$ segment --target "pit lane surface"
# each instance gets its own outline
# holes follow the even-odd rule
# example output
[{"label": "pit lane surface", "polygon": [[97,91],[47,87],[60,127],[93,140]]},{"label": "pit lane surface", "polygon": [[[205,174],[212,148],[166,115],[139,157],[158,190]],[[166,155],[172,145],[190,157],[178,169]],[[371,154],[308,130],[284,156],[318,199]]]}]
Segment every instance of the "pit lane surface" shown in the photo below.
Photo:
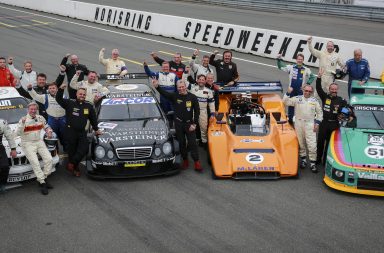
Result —
[{"label": "pit lane surface", "polygon": [[[203,174],[197,174],[191,169],[174,176],[147,179],[94,181],[85,177],[73,178],[60,168],[49,180],[55,187],[48,196],[40,195],[35,181],[27,182],[22,187],[0,196],[0,247],[2,252],[253,252],[257,251],[278,252],[381,252],[383,220],[383,199],[345,194],[331,190],[322,183],[322,175],[304,170],[300,180],[257,181],[211,180],[204,150],[200,150],[205,170]],[[177,51],[189,56],[196,45],[178,41],[48,15],[34,16],[31,11],[23,12],[7,9],[0,5],[0,55],[15,55],[16,66],[21,68],[24,58],[32,58],[35,70],[47,72],[49,81],[56,79],[57,65],[66,53],[76,53],[80,58],[80,62],[97,71],[104,70],[97,60],[99,48],[106,47],[108,52],[113,48],[120,48],[120,52],[131,72],[143,71],[139,64],[145,59],[150,60],[149,53],[153,51],[162,51],[159,55],[168,59],[170,53]],[[242,80],[262,80],[280,79],[286,81],[286,75],[267,65],[274,65],[275,61],[243,54],[235,53]],[[153,41],[154,40],[180,45],[184,48]],[[199,46],[203,50],[212,52],[212,48]],[[153,40],[145,40],[131,35]]]}]

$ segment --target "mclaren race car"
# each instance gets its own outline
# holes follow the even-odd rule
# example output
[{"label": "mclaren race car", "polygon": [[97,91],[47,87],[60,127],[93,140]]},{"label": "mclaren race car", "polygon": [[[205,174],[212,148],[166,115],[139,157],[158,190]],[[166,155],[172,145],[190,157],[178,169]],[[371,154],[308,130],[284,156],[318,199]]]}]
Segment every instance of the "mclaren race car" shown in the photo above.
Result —
[{"label": "mclaren race car", "polygon": [[[353,94],[352,92],[350,102],[353,110],[344,109],[340,115],[341,127],[332,133],[328,150],[325,169],[324,182],[330,187],[342,191],[360,194],[384,196],[384,99],[383,95],[368,94]],[[377,82],[368,82],[361,87],[357,82],[359,81],[354,81],[351,86],[356,89],[365,89],[384,90],[384,84]]]},{"label": "mclaren race car", "polygon": [[[7,121],[9,126],[13,132],[15,132],[20,119],[27,114],[27,106],[29,102],[26,98],[22,97],[14,87],[1,87],[0,92],[0,119]],[[2,143],[5,147],[8,158],[10,169],[8,180],[9,183],[14,183],[23,181],[34,178],[36,177],[29,162],[20,146],[20,137],[15,137],[17,157],[13,158],[9,156],[10,150],[8,143],[4,136]],[[59,163],[59,159],[56,150],[57,139],[52,139],[48,140],[45,140],[47,146],[53,158],[53,164],[52,173],[56,167]],[[42,130],[42,138],[45,136]],[[42,161],[40,161],[42,167]]]},{"label": "mclaren race car", "polygon": [[[92,178],[129,178],[162,175],[170,175],[179,172],[179,167],[175,163],[176,156],[178,152],[178,143],[174,137],[174,133],[169,127],[166,115],[161,109],[154,89],[144,83],[138,83],[137,79],[148,79],[147,74],[134,74],[130,73],[113,86],[109,86],[110,93],[103,99],[97,109],[98,127],[103,131],[102,135],[93,137],[91,144],[90,152],[87,157],[86,162],[87,174]],[[119,79],[118,75],[106,75],[107,80],[114,80]]]},{"label": "mclaren race car", "polygon": [[215,120],[210,122],[208,133],[209,156],[212,167],[212,178],[255,179],[277,179],[283,177],[299,177],[298,162],[298,143],[295,131],[287,122],[284,105],[280,96],[272,92],[282,92],[281,82],[243,82],[234,87],[223,87],[220,91],[219,112]]}]

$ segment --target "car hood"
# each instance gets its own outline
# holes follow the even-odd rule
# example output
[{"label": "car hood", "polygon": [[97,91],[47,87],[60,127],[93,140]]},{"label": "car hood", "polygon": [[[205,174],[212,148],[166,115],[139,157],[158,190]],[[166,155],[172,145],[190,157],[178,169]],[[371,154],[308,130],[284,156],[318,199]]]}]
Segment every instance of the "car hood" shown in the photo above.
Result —
[{"label": "car hood", "polygon": [[384,167],[384,131],[376,131],[359,129],[345,128],[341,128],[339,131],[335,131],[334,137],[335,143],[333,152],[341,163],[347,166],[355,167],[370,168]]},{"label": "car hood", "polygon": [[123,121],[117,121],[99,122],[98,124],[99,128],[103,129],[103,133],[98,139],[99,144],[110,144],[113,148],[117,148],[131,146],[146,146],[165,142],[168,138],[168,129],[166,123],[161,119],[151,119],[147,120]]}]

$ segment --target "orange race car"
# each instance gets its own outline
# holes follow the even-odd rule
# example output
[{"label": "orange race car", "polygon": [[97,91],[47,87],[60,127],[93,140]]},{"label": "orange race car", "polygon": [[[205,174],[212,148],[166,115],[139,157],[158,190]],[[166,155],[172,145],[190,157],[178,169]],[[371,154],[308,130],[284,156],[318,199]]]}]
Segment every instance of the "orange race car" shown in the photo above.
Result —
[{"label": "orange race car", "polygon": [[209,160],[212,166],[212,178],[254,179],[277,179],[283,177],[298,177],[300,172],[298,168],[298,143],[295,131],[287,122],[284,105],[280,96],[272,92],[282,91],[281,82],[242,82],[233,87],[224,87],[220,89],[220,98],[219,112],[215,120],[210,121],[208,132]]}]

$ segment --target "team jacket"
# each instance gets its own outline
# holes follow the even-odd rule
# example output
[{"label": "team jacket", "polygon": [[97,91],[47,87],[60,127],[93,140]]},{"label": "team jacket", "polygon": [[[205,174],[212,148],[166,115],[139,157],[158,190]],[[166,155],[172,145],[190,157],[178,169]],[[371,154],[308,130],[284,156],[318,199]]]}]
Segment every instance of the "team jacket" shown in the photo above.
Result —
[{"label": "team jacket", "polygon": [[82,81],[78,82],[78,76],[74,75],[70,83],[70,87],[73,89],[77,90],[81,87],[86,89],[86,101],[91,102],[89,103],[94,104],[94,99],[96,95],[103,97],[110,93],[110,91],[105,87],[101,84],[97,82],[95,82],[92,84],[87,81]]},{"label": "team jacket", "polygon": [[34,86],[36,86],[37,74],[36,72],[32,70],[32,71],[28,73],[27,71],[21,71],[15,68],[13,64],[9,65],[8,66],[9,70],[11,71],[14,76],[20,80],[20,83],[24,89],[27,89],[27,85],[30,84],[31,84]]},{"label": "team jacket", "polygon": [[306,98],[302,95],[291,97],[288,96],[288,94],[284,94],[283,101],[285,105],[290,106],[294,106],[295,108],[295,116],[296,120],[299,120],[312,121],[317,124],[320,124],[323,118],[323,112],[318,100],[314,97]]},{"label": "team jacket", "polygon": [[321,78],[318,77],[316,81],[316,89],[319,96],[322,101],[323,107],[323,122],[328,121],[338,121],[338,115],[343,107],[347,106],[347,102],[342,98],[338,96],[334,97],[333,97],[329,94],[325,93],[321,86]]},{"label": "team jacket", "polygon": [[68,57],[64,57],[61,62],[60,65],[62,65],[66,66],[66,71],[68,83],[72,80],[73,76],[75,75],[77,70],[81,70],[82,71],[79,78],[77,79],[80,81],[84,80],[84,76],[88,75],[89,74],[89,70],[88,69],[85,65],[81,64],[73,65],[75,64],[67,63]]},{"label": "team jacket", "polygon": [[[170,72],[175,73],[178,78],[181,79],[184,71],[185,69],[185,65],[183,63],[177,64],[177,63],[173,61],[169,61],[170,68]],[[166,60],[164,60],[158,57],[154,57],[154,59],[161,67],[162,63]]]},{"label": "team jacket", "polygon": [[[44,130],[49,127],[44,117],[40,115],[36,115],[35,119],[34,117],[33,119],[28,113],[28,115],[21,118],[18,124],[18,127],[16,132],[17,136],[21,136],[21,142],[36,142],[41,140],[41,130]],[[25,120],[24,124],[23,120]]]},{"label": "team jacket", "polygon": [[128,73],[128,71],[124,61],[123,61],[119,59],[113,60],[112,58],[104,59],[104,52],[101,50],[99,54],[99,62],[104,65],[106,69],[106,73],[104,74],[115,74],[124,75]]},{"label": "team jacket", "polygon": [[311,84],[315,78],[316,77],[312,74],[310,69],[302,65],[300,66],[296,64],[288,65],[284,64],[282,60],[278,58],[277,63],[277,65],[279,69],[289,73],[289,86],[296,90],[300,89],[306,84]]},{"label": "team jacket", "polygon": [[348,60],[346,63],[347,71],[348,76],[349,74],[349,78],[348,85],[350,86],[353,80],[365,81],[369,81],[368,80],[370,76],[370,69],[369,64],[367,60],[363,58],[361,61],[357,62],[353,59]]},{"label": "team jacket", "polygon": [[14,77],[10,70],[7,68],[0,68],[0,87],[14,87]]},{"label": "team jacket", "polygon": [[215,54],[211,54],[209,64],[215,67],[217,76],[217,83],[223,83],[224,85],[232,81],[237,82],[239,79],[239,75],[237,70],[237,66],[234,62],[226,63],[221,59],[217,60],[213,60],[215,59]]},{"label": "team jacket", "polygon": [[78,131],[85,131],[88,120],[89,120],[94,130],[96,131],[98,130],[97,121],[95,110],[92,104],[86,101],[82,102],[72,99],[63,99],[64,90],[59,88],[59,89],[56,95],[56,100],[60,106],[64,108],[66,112],[67,127],[74,129]]},{"label": "team jacket", "polygon": [[308,46],[311,53],[311,54],[319,59],[319,68],[323,68],[326,72],[323,74],[330,75],[331,75],[336,72],[337,65],[343,67],[344,65],[343,61],[338,53],[335,52],[329,53],[325,50],[326,51],[320,51],[314,48],[311,42]]},{"label": "team jacket", "polygon": [[8,142],[10,148],[12,149],[16,149],[15,137],[13,132],[10,128],[5,120],[1,119],[0,120],[0,145],[4,145],[2,143],[3,135],[5,136]]},{"label": "team jacket", "polygon": [[152,72],[146,64],[144,67],[144,69],[146,74],[150,77],[156,78],[159,82],[159,84],[162,88],[168,92],[175,92],[176,90],[176,84],[179,79],[176,75],[177,74],[173,73],[169,72],[170,73],[162,72]]},{"label": "team jacket", "polygon": [[210,112],[212,113],[215,111],[214,100],[213,94],[211,90],[206,87],[204,87],[200,88],[199,85],[193,85],[190,90],[190,92],[196,96],[198,100],[200,109],[201,110],[205,112],[206,112],[208,107],[209,107]]}]

